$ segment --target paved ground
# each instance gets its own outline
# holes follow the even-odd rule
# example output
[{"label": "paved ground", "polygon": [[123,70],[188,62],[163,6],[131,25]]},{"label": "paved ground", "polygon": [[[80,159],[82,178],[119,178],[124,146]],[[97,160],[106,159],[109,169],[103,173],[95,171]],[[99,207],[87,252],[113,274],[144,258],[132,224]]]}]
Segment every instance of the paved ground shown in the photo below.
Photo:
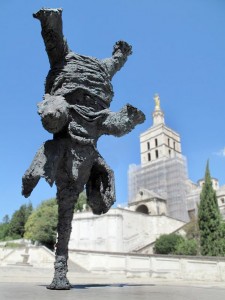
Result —
[{"label": "paved ground", "polygon": [[52,270],[27,267],[0,267],[0,300],[43,300],[52,299],[57,300],[61,299],[66,300],[74,299],[97,300],[125,300],[123,299],[134,300],[221,300],[225,298],[225,283],[217,283],[172,281],[147,278],[127,278],[123,276],[96,275],[88,273],[79,273],[71,272],[68,276],[73,287],[70,291],[52,291],[46,289],[46,285],[50,283],[52,278]]}]

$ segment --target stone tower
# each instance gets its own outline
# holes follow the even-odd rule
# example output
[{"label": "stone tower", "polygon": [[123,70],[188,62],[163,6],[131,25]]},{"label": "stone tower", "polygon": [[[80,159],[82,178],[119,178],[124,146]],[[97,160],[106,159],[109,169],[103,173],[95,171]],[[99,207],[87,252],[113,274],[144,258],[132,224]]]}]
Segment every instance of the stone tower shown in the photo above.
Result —
[{"label": "stone tower", "polygon": [[188,177],[186,163],[186,159],[181,152],[181,146],[180,135],[170,128],[165,125],[164,114],[161,109],[159,96],[156,94],[154,97],[155,105],[154,110],[152,115],[153,119],[153,125],[140,135],[140,151],[141,165],[130,165],[128,174],[129,190],[129,198],[128,202],[130,207],[134,210],[138,211],[140,197],[138,196],[143,189],[154,193],[158,195],[157,199],[165,199],[167,204],[167,212],[168,216],[184,221],[188,221],[188,217],[186,205],[187,185]]},{"label": "stone tower", "polygon": [[179,134],[170,128],[165,125],[164,114],[160,106],[160,100],[157,94],[154,96],[155,104],[155,108],[152,115],[153,119],[153,126],[151,127],[140,135],[141,162],[141,165],[144,165],[154,161],[162,158],[166,158],[181,157],[181,145],[180,138]]}]

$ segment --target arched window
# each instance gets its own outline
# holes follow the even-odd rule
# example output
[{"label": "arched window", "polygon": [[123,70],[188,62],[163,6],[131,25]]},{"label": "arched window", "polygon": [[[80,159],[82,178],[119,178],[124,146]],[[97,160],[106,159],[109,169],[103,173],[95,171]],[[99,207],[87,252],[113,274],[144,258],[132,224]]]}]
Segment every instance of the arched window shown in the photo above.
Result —
[{"label": "arched window", "polygon": [[157,148],[158,144],[158,141],[156,137],[155,141],[155,145]]},{"label": "arched window", "polygon": [[147,142],[147,149],[150,150],[150,142]]},{"label": "arched window", "polygon": [[157,160],[158,157],[158,150],[155,150],[155,154]]},{"label": "arched window", "polygon": [[152,154],[148,153],[148,161],[151,161],[151,155]]},{"label": "arched window", "polygon": [[144,213],[145,214],[149,214],[149,211],[147,206],[143,204],[141,205],[139,205],[136,210],[136,212]]}]

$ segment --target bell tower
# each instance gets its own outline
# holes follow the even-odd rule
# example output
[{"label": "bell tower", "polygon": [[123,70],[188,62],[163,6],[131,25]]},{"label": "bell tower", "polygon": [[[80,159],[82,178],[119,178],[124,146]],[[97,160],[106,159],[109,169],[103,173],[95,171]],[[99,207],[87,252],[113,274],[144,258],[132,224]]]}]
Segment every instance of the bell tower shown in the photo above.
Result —
[{"label": "bell tower", "polygon": [[[186,206],[188,174],[187,172],[186,159],[181,152],[181,143],[179,134],[165,125],[164,114],[160,105],[160,98],[157,93],[154,97],[155,107],[152,115],[153,119],[153,123],[152,126],[140,135],[140,147],[141,165],[131,165],[129,168],[129,206],[138,205],[146,204],[145,205],[153,203],[151,199],[147,200],[143,198],[145,192],[146,195],[156,195],[157,201],[156,206],[163,203],[162,200],[166,201],[166,209],[165,213],[169,216],[173,218],[185,221],[186,223],[189,219]],[[153,212],[153,207],[148,206],[148,210]],[[143,209],[142,205],[139,209]]]},{"label": "bell tower", "polygon": [[152,116],[153,120],[153,124],[148,130],[144,132],[140,135],[141,165],[148,164],[156,160],[168,158],[179,157],[181,156],[181,145],[180,138],[179,134],[170,128],[165,125],[164,114],[160,106],[160,98],[158,94],[155,94],[154,97],[155,107]]}]

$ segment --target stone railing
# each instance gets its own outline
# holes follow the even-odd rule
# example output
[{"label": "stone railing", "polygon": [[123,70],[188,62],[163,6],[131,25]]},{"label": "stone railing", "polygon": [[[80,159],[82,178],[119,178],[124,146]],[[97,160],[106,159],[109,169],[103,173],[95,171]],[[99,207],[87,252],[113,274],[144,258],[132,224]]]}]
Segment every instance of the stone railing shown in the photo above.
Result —
[{"label": "stone railing", "polygon": [[69,255],[71,260],[87,270],[94,273],[121,274],[129,276],[174,279],[179,279],[195,281],[225,281],[225,258],[180,256],[155,255],[151,255],[127,253],[114,253],[90,251],[72,250]]},{"label": "stone railing", "polygon": [[24,247],[12,249],[8,248],[0,248],[0,266],[14,265],[29,266],[48,268],[52,267],[54,263],[55,258],[54,257],[54,253],[50,251],[50,250],[43,246],[24,246]]}]

